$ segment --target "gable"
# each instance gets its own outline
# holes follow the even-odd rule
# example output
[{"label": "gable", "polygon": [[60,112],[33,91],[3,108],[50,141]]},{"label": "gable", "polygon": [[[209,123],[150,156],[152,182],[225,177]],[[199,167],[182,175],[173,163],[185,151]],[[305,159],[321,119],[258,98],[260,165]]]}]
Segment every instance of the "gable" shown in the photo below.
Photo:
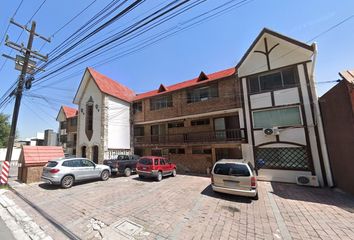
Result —
[{"label": "gable", "polygon": [[246,76],[279,68],[311,60],[313,53],[313,47],[309,45],[279,34],[265,28],[256,39],[243,57],[238,65],[238,73],[239,77]]},{"label": "gable", "polygon": [[61,122],[66,120],[66,117],[64,112],[63,107],[61,107],[57,116],[56,121],[57,121]]}]

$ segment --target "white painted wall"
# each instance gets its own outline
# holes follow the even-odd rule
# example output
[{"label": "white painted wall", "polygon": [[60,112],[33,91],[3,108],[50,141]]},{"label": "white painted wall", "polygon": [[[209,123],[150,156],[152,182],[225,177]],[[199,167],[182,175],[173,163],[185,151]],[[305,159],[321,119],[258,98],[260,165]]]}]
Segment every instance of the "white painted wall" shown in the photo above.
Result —
[{"label": "white painted wall", "polygon": [[290,89],[286,89],[274,91],[274,97],[275,105],[277,106],[282,105],[295,104],[300,103],[298,88],[288,88]]},{"label": "white painted wall", "polygon": [[255,94],[250,96],[251,108],[252,109],[262,108],[271,107],[272,105],[271,97],[271,93],[269,92],[265,92],[267,93]]},{"label": "white painted wall", "polygon": [[[270,48],[279,42],[279,46],[275,47],[273,51],[270,53],[271,63],[271,69],[274,69],[286,66],[292,65],[292,64],[306,61],[310,59],[313,53],[314,52],[302,48],[294,44],[269,34],[265,33],[264,35],[267,39],[268,44],[269,48]],[[265,51],[263,36],[252,50],[250,54],[246,58],[243,64],[239,67],[238,72],[239,77],[247,76],[253,74],[262,72],[267,71],[267,63],[266,58],[264,54],[253,52],[256,50],[261,51]]]},{"label": "white painted wall", "polygon": [[124,101],[114,98],[110,96],[106,96],[107,100],[107,104],[106,108],[108,120],[108,149],[130,149],[130,104]]},{"label": "white painted wall", "polygon": [[[87,146],[87,150],[95,145],[100,145],[101,137],[101,124],[102,124],[101,120],[102,110],[98,111],[95,106],[97,103],[100,110],[102,107],[102,94],[95,83],[91,78],[87,84],[85,91],[83,93],[82,97],[79,102],[79,110],[78,119],[79,117],[78,126],[78,134],[77,145],[79,149],[82,146]],[[94,102],[93,113],[93,134],[91,140],[88,140],[85,131],[86,104],[89,100],[91,96]],[[82,108],[84,113],[80,112]],[[86,156],[89,157],[91,156]]]},{"label": "white painted wall", "polygon": [[270,181],[286,182],[291,183],[296,183],[296,177],[299,176],[310,176],[312,175],[311,172],[307,171],[298,171],[286,170],[266,169],[260,169],[259,172],[258,178],[259,180]]}]

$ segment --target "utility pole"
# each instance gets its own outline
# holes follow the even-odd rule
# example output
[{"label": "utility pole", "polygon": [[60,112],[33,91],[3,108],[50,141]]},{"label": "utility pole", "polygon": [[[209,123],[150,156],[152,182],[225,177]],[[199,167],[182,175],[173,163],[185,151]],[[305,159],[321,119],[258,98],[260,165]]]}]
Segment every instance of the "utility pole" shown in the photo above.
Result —
[{"label": "utility pole", "polygon": [[10,168],[10,165],[16,132],[18,118],[22,96],[23,89],[26,82],[26,87],[28,90],[31,86],[31,81],[33,80],[33,76],[26,81],[26,75],[28,73],[32,73],[36,70],[42,70],[35,67],[35,62],[29,59],[34,58],[38,59],[42,61],[47,61],[48,56],[44,56],[40,54],[36,51],[32,51],[32,47],[33,41],[35,36],[37,36],[49,42],[50,42],[50,39],[46,39],[35,32],[36,26],[35,20],[32,22],[31,29],[17,23],[12,19],[9,22],[21,28],[29,33],[29,37],[26,49],[22,43],[21,45],[9,41],[7,35],[5,45],[14,49],[25,55],[23,56],[17,55],[15,58],[5,55],[2,56],[15,60],[16,64],[16,69],[21,71],[18,82],[17,87],[14,93],[16,97],[13,113],[10,134],[7,146],[6,158],[3,164],[2,170],[0,178],[0,184],[7,184],[8,176]]}]

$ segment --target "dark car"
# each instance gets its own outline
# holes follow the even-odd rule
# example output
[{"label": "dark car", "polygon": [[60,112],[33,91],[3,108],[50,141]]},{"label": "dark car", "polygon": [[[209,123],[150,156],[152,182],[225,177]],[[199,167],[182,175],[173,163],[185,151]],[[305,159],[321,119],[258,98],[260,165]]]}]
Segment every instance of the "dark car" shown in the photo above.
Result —
[{"label": "dark car", "polygon": [[145,156],[140,158],[138,163],[137,166],[137,172],[139,176],[139,178],[150,177],[154,178],[158,181],[161,181],[163,176],[171,176],[175,177],[176,175],[176,165],[172,163],[169,162],[166,158],[155,156]]},{"label": "dark car", "polygon": [[130,173],[136,172],[136,166],[138,162],[139,156],[137,155],[119,155],[114,159],[104,160],[103,164],[109,166],[111,170],[112,174],[124,174],[125,176],[129,176],[132,174]]}]

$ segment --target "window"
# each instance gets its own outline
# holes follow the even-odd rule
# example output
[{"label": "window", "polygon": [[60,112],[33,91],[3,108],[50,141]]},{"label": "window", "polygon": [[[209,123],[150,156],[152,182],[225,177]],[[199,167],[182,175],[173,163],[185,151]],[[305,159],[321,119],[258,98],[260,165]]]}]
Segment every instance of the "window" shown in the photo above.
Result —
[{"label": "window", "polygon": [[152,160],[148,158],[141,158],[140,160],[139,158],[139,163],[143,165],[152,165]]},{"label": "window", "polygon": [[244,177],[250,176],[250,172],[247,166],[242,164],[226,163],[218,163],[220,164],[216,164],[214,169],[214,173],[220,175],[241,176]]},{"label": "window", "polygon": [[203,125],[209,125],[210,123],[210,119],[201,119],[197,120],[192,120],[191,123],[192,126]]},{"label": "window", "polygon": [[77,126],[77,117],[74,117],[70,118],[70,125],[73,126]]},{"label": "window", "polygon": [[192,154],[209,154],[213,153],[211,151],[211,149],[194,148],[192,148]]},{"label": "window", "polygon": [[172,99],[172,95],[166,95],[168,96],[163,96],[155,98],[150,99],[150,110],[156,110],[165,108],[170,107],[174,106],[173,105]]},{"label": "window", "polygon": [[158,159],[154,159],[154,165],[160,165],[158,163]]},{"label": "window", "polygon": [[184,127],[184,122],[182,121],[180,122],[178,122],[168,123],[168,128],[175,128]]},{"label": "window", "polygon": [[249,92],[252,93],[257,93],[265,91],[270,91],[295,86],[297,82],[296,77],[296,72],[294,68],[286,68],[279,71],[260,75],[251,76],[248,81],[249,85]]},{"label": "window", "polygon": [[134,136],[144,136],[144,127],[142,126],[138,126],[140,127],[134,127]]},{"label": "window", "polygon": [[202,87],[193,89],[187,91],[187,103],[199,102],[218,97],[218,88],[217,84],[212,84],[214,85],[206,86]]},{"label": "window", "polygon": [[140,101],[138,102],[134,102],[133,105],[133,112],[134,114],[138,112],[142,112],[142,102]]},{"label": "window", "polygon": [[53,167],[57,166],[58,162],[54,161],[49,161],[46,165],[46,167]]},{"label": "window", "polygon": [[296,107],[283,108],[275,109],[260,111],[254,111],[253,114],[254,128],[268,128],[272,127],[295,126],[302,125],[301,119],[300,110],[298,106],[294,106]]},{"label": "window", "polygon": [[93,129],[93,107],[92,105],[88,105],[87,108],[86,115],[87,113],[86,120],[86,124],[87,124],[86,126],[87,130],[92,131]]},{"label": "window", "polygon": [[64,161],[62,164],[62,166],[69,167],[73,167],[73,161]]},{"label": "window", "polygon": [[173,149],[169,149],[169,153],[172,154],[185,154],[185,149],[183,148],[171,148]]},{"label": "window", "polygon": [[83,167],[94,167],[94,165],[91,161],[84,159],[82,159],[82,163],[81,163]]},{"label": "window", "polygon": [[144,156],[144,149],[140,148],[134,148],[134,154],[135,154],[139,156]]},{"label": "window", "polygon": [[165,165],[165,161],[162,159],[160,159],[160,165]]},{"label": "window", "polygon": [[66,121],[62,121],[61,123],[60,121],[60,129],[66,129],[67,123]]}]

